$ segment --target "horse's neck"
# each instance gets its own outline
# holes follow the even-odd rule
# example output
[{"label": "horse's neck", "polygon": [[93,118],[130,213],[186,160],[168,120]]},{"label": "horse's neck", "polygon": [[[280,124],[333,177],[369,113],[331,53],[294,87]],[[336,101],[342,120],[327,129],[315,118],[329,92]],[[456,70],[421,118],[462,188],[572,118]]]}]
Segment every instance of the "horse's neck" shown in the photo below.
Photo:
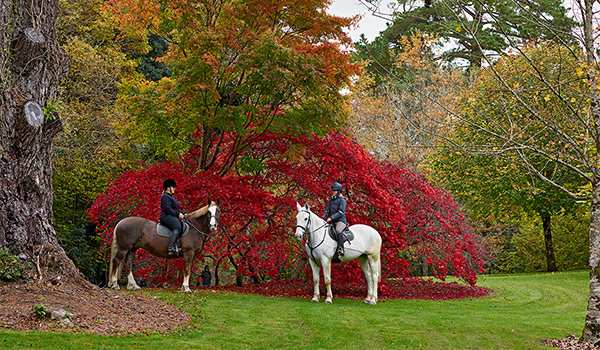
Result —
[{"label": "horse's neck", "polygon": [[326,235],[326,230],[327,228],[325,224],[325,221],[315,214],[311,212],[310,211],[311,219],[311,226],[310,230],[311,234],[311,239],[320,241],[323,239],[323,235]]},{"label": "horse's neck", "polygon": [[202,232],[206,232],[208,228],[209,224],[208,223],[208,211],[207,213],[192,219],[190,219],[190,221],[194,226],[197,229]]}]

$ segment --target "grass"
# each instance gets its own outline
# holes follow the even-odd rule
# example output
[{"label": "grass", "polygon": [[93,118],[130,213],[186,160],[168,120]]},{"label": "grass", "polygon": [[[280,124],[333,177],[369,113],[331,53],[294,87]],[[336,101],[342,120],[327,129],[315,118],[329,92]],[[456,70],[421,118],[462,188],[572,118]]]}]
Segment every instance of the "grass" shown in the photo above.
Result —
[{"label": "grass", "polygon": [[169,291],[144,291],[180,306],[193,316],[192,324],[167,334],[144,334],[110,337],[82,334],[0,331],[0,349],[242,349],[487,349],[553,349],[539,344],[540,339],[563,338],[569,333],[580,336],[585,320],[589,280],[587,271],[565,273],[480,276],[478,284],[494,289],[497,293],[486,298],[448,301],[414,300],[388,300],[371,307],[358,300],[335,299],[332,305],[310,303],[308,297],[304,299],[267,297],[201,290],[192,295]]}]

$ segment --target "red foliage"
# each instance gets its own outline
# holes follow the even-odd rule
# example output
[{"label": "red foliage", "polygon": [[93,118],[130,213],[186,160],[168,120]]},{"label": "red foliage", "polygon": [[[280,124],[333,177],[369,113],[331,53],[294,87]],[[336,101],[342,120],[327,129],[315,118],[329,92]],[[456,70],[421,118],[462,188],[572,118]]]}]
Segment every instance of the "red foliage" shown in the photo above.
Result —
[{"label": "red foliage", "polygon": [[[449,274],[459,277],[474,285],[477,274],[482,269],[479,247],[465,219],[450,196],[431,185],[423,176],[411,172],[395,164],[378,162],[360,146],[341,133],[333,132],[322,138],[267,135],[256,141],[242,156],[237,171],[221,177],[211,171],[196,171],[196,150],[192,149],[182,163],[161,163],[144,170],[124,173],[94,204],[89,213],[108,246],[112,235],[112,229],[119,219],[133,214],[157,221],[162,181],[169,176],[179,184],[177,195],[185,211],[191,211],[205,204],[207,200],[221,199],[222,216],[219,231],[212,236],[205,247],[204,254],[209,255],[219,264],[226,264],[257,281],[287,279],[293,274],[298,260],[306,254],[293,237],[296,211],[295,201],[307,202],[318,212],[323,211],[332,181],[342,182],[348,202],[348,219],[350,224],[363,223],[375,227],[383,237],[382,264],[384,277],[409,277],[412,269],[425,262],[433,275],[442,279]],[[176,260],[176,266],[161,259],[152,259],[140,251],[137,275],[152,284],[174,282],[181,263]],[[333,281],[364,281],[359,264],[355,261],[334,267],[332,275]]]},{"label": "red foliage", "polygon": [[[485,297],[492,291],[488,288],[461,284],[455,282],[449,283],[435,282],[431,280],[413,279],[395,279],[388,281],[387,287],[381,291],[378,300],[405,299],[418,299],[441,300],[476,298]],[[244,294],[254,294],[266,296],[303,298],[311,297],[313,293],[313,287],[312,282],[301,280],[281,280],[269,282],[248,284],[241,286],[232,285],[211,287],[217,290],[226,290]],[[331,287],[335,298],[363,299],[367,293],[366,285],[360,282],[356,283],[351,281],[345,282],[338,281]],[[324,299],[326,295],[325,286],[321,284],[320,294]]]}]

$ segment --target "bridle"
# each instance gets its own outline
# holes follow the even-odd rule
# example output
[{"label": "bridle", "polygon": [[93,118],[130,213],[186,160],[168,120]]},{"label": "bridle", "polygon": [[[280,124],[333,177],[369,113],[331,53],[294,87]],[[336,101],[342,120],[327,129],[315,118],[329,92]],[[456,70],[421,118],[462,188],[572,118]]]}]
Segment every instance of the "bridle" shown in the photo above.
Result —
[{"label": "bridle", "polygon": [[[297,224],[295,228],[301,228],[304,232],[305,235],[310,236],[311,232],[308,228],[310,227],[311,218],[312,214],[311,212],[306,210],[302,210],[302,212],[304,212],[308,213],[308,221],[306,227]],[[314,258],[313,251],[317,248],[322,244],[324,243],[327,232],[325,232],[322,239],[320,243],[313,247],[311,247],[310,243],[310,239],[306,239],[306,244],[309,248],[314,261]],[[327,222],[322,225],[313,231],[314,232],[315,232],[324,227],[329,226]]]},{"label": "bridle", "polygon": [[[199,230],[195,226],[188,217],[184,217],[183,221],[189,225],[192,228],[200,235],[202,236],[202,235],[208,238],[209,234]],[[217,210],[215,215],[214,215],[216,222],[217,227],[218,227],[220,218],[220,210],[217,206]],[[210,221],[213,215],[210,210],[208,210],[206,215],[208,216],[207,219],[209,227],[210,225]]]},{"label": "bridle", "polygon": [[213,216],[215,217],[215,225],[218,227],[220,219],[220,214],[221,212],[219,207],[217,206],[216,210],[216,214],[214,216],[210,211],[209,209],[207,213],[208,215],[208,223],[210,227],[210,223],[211,219]]}]

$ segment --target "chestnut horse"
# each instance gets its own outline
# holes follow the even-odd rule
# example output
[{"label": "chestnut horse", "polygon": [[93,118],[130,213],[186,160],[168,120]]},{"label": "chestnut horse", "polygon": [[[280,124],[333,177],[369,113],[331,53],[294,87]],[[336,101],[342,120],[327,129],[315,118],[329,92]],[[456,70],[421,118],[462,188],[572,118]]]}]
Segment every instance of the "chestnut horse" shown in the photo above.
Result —
[{"label": "chestnut horse", "polygon": [[[137,249],[141,248],[155,256],[169,259],[174,257],[168,255],[168,248],[169,238],[157,235],[157,223],[141,217],[128,217],[123,219],[115,226],[112,243],[108,288],[119,289],[118,280],[121,274],[121,265],[124,261],[128,281],[126,289],[135,290],[140,289],[135,280],[132,271],[132,263]],[[180,238],[184,264],[184,274],[181,292],[191,292],[189,285],[191,270],[195,257],[202,249],[207,238],[209,230],[216,230],[220,216],[218,201],[211,203],[189,214],[183,219],[190,225],[189,234]]]}]

